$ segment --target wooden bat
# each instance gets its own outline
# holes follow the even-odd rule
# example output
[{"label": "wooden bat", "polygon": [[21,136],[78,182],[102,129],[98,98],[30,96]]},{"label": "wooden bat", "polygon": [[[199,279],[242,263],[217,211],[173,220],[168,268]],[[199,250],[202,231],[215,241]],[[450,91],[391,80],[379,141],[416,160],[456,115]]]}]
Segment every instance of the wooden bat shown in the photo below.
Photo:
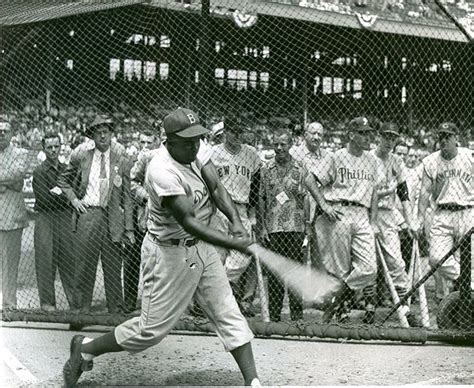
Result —
[{"label": "wooden bat", "polygon": [[[394,305],[400,302],[399,296],[395,288],[393,281],[391,277],[381,249],[380,244],[378,240],[376,240],[376,250],[378,258],[382,268],[383,274],[390,292]],[[409,327],[408,321],[405,314],[409,311],[407,306],[400,306],[397,311],[398,318],[402,327]]]},{"label": "wooden bat", "polygon": [[304,264],[298,263],[263,247],[259,244],[255,243],[249,247],[254,255],[273,273],[281,279],[293,292],[301,297],[305,302],[310,304],[315,307],[320,307],[327,306],[342,287],[342,282],[333,276],[321,271],[309,268]]},{"label": "wooden bat", "polygon": [[[264,282],[262,269],[259,257],[255,256],[257,276],[257,284],[259,291],[260,296],[261,312],[261,317],[263,322],[270,322],[269,307],[269,301],[268,296],[267,289]],[[252,238],[256,239],[255,238],[254,231],[252,227]]]},{"label": "wooden bat", "polygon": [[[419,295],[420,311],[422,323],[423,327],[430,327],[430,323],[429,312],[426,294],[424,284],[422,284],[418,290]],[[422,274],[421,273],[421,261],[419,251],[419,246],[418,241],[419,240],[415,239],[413,244],[415,253],[414,267],[414,271],[415,277],[417,281],[421,278]]]}]

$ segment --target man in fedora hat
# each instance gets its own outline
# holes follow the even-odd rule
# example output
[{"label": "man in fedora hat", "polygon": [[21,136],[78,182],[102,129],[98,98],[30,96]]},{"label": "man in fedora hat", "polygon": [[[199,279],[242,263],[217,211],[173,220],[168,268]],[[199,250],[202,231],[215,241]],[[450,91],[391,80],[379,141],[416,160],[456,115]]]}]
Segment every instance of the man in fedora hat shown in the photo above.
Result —
[{"label": "man in fedora hat", "polygon": [[79,256],[75,263],[77,303],[79,308],[88,309],[91,305],[97,267],[100,258],[103,266],[106,299],[109,312],[116,312],[122,307],[123,301],[121,282],[121,260],[120,250],[122,242],[134,244],[132,201],[130,191],[130,162],[123,146],[111,141],[114,125],[112,119],[106,115],[98,115],[86,130],[84,135],[91,139],[94,143],[83,143],[72,152],[70,164],[60,177],[58,182],[74,208],[73,227],[74,233],[74,251]]}]

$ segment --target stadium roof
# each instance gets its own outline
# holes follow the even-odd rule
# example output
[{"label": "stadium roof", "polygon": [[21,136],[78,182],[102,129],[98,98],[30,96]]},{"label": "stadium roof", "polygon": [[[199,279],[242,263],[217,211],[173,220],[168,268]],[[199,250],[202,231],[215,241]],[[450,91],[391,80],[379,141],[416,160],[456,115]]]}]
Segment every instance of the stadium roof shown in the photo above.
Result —
[{"label": "stadium roof", "polygon": [[117,8],[131,5],[144,3],[144,0],[115,0],[111,1],[103,0],[31,0],[27,1],[21,0],[3,0],[0,9],[0,26],[10,26],[45,21],[64,17]]},{"label": "stadium roof", "polygon": [[[287,18],[323,24],[360,29],[366,28],[378,32],[462,42],[468,42],[466,38],[459,29],[449,22],[437,23],[421,19],[414,21],[400,20],[379,15],[373,24],[364,27],[360,17],[353,13],[344,13],[334,12],[269,1],[259,1],[253,3],[256,11],[259,15]],[[0,10],[0,26],[8,26],[45,21],[70,16],[100,11],[138,4],[144,4],[160,8],[170,9],[185,12],[197,12],[201,10],[199,2],[186,3],[168,0],[34,0],[30,1],[16,0],[3,0]],[[211,11],[214,15],[223,16],[231,16],[233,11],[242,7],[243,2],[238,0],[211,0]]]}]

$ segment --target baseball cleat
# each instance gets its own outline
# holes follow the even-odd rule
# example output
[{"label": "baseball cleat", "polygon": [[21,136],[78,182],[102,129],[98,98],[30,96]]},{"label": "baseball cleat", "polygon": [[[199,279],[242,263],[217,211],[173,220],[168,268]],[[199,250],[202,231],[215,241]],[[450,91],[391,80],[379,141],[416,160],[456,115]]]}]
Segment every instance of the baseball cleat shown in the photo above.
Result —
[{"label": "baseball cleat", "polygon": [[81,351],[81,345],[85,337],[81,335],[75,335],[72,339],[70,345],[70,357],[63,367],[63,371],[64,387],[68,388],[74,386],[77,382],[81,375],[83,371],[88,371],[92,370],[93,366],[93,360],[87,361],[82,358]]}]

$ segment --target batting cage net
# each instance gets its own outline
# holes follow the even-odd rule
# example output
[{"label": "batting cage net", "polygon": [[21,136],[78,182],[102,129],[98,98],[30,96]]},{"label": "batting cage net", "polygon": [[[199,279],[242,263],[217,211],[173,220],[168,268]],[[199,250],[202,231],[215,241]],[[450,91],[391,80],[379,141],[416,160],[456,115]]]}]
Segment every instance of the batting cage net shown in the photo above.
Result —
[{"label": "batting cage net", "polygon": [[[473,147],[474,143],[473,1],[456,0],[423,1],[413,0],[209,1],[125,0],[114,1],[58,0],[26,2],[10,0],[2,4],[1,26],[0,231],[2,270],[2,319],[70,323],[74,329],[93,324],[114,325],[154,308],[163,313],[158,319],[174,319],[176,329],[213,331],[217,300],[233,305],[227,281],[221,282],[221,262],[240,310],[258,335],[289,335],[418,341],[472,337],[473,330],[471,236],[474,223]],[[249,235],[261,245],[254,257],[236,250],[207,248],[201,239],[213,229],[234,241]],[[199,123],[207,129],[195,159],[196,141],[180,137],[179,131],[199,128]],[[180,197],[194,213],[178,216],[168,199]],[[195,218],[202,233],[182,226],[187,216]]]}]

